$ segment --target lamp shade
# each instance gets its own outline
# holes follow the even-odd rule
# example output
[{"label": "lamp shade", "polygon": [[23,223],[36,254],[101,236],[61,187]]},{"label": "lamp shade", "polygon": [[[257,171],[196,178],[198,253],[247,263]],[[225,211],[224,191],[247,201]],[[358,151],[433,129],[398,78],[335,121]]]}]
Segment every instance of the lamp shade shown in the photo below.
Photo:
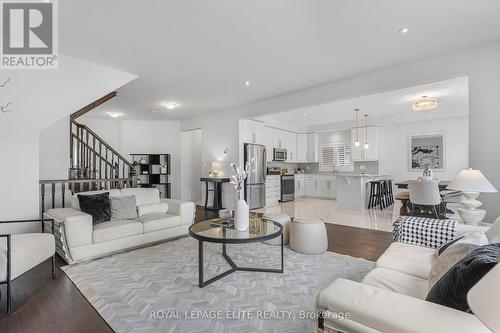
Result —
[{"label": "lamp shade", "polygon": [[497,192],[496,188],[493,186],[479,170],[465,169],[460,171],[457,176],[453,179],[447,187],[447,189],[468,192]]},{"label": "lamp shade", "polygon": [[473,313],[493,332],[500,332],[500,318],[499,314],[500,302],[500,264],[498,264],[493,268],[477,283],[472,287],[467,296],[468,303]]}]

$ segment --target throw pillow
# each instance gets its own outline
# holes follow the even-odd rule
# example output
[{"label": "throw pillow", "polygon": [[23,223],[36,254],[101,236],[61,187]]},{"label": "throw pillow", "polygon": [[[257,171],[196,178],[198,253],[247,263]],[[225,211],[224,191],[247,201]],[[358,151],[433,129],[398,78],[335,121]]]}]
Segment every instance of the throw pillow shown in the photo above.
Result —
[{"label": "throw pillow", "polygon": [[454,244],[459,243],[465,243],[476,244],[479,246],[486,245],[490,243],[487,236],[485,232],[481,231],[477,231],[479,232],[473,232],[457,238],[447,243],[439,248],[437,255],[440,256],[446,249]]},{"label": "throw pillow", "polygon": [[161,203],[156,203],[150,204],[140,205],[137,207],[138,211],[138,215],[141,216],[149,214],[166,213],[168,212],[168,206],[167,202],[159,202]]},{"label": "throw pillow", "polygon": [[128,219],[134,219],[138,217],[137,212],[136,204],[136,200],[135,196],[126,196],[124,197],[119,197],[111,198],[111,220]]},{"label": "throw pillow", "polygon": [[80,208],[82,212],[86,213],[92,216],[93,224],[95,225],[104,222],[109,221],[111,217],[111,204],[109,196],[109,191],[104,193],[97,194],[91,195],[77,195],[78,199]]},{"label": "throw pillow", "polygon": [[439,254],[433,261],[428,280],[429,284],[429,289],[433,287],[436,282],[452,267],[470,253],[481,246],[489,244],[485,232],[479,232],[471,234],[459,238],[445,245],[439,250]]},{"label": "throw pillow", "polygon": [[472,287],[497,264],[500,262],[500,243],[481,246],[467,255],[444,274],[440,280],[432,287],[425,300],[438,304],[466,312],[471,312],[470,308],[467,302],[467,294]]}]

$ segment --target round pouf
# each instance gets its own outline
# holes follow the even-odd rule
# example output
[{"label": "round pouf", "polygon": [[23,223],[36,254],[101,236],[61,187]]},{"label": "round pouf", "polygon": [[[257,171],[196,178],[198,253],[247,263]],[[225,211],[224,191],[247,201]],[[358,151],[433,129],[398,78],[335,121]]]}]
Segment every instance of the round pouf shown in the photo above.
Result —
[{"label": "round pouf", "polygon": [[327,231],[324,223],[322,220],[315,218],[296,218],[291,225],[290,244],[291,249],[298,252],[306,254],[320,254],[326,251],[328,247]]},{"label": "round pouf", "polygon": [[[272,221],[279,223],[283,228],[283,244],[286,245],[289,243],[290,227],[291,223],[291,219],[288,215],[281,213],[267,213],[263,215],[263,219],[271,220]],[[280,245],[281,243],[281,238],[277,237],[272,239],[264,241],[262,242],[264,243],[272,245]]]}]

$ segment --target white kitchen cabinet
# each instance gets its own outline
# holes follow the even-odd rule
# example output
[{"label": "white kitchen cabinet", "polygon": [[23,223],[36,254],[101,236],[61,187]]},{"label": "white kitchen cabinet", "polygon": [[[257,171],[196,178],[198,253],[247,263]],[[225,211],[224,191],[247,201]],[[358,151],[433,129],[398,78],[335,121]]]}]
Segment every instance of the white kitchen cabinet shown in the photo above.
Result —
[{"label": "white kitchen cabinet", "polygon": [[[353,161],[374,161],[378,160],[379,156],[379,151],[378,126],[370,126],[366,128],[362,127],[358,128],[358,137],[356,134],[356,128],[351,128],[351,157]],[[360,144],[357,148],[355,145],[355,143],[357,136]],[[365,142],[367,142],[369,147],[365,149]]]},{"label": "white kitchen cabinet", "polygon": [[281,194],[281,176],[279,175],[267,175],[266,178],[266,206],[268,207],[277,206],[279,202]]},{"label": "white kitchen cabinet", "polygon": [[308,135],[304,133],[297,133],[296,136],[296,161],[301,162],[307,162],[308,144],[308,140],[307,142]]},{"label": "white kitchen cabinet", "polygon": [[318,135],[317,133],[309,133],[307,136],[307,142],[308,148],[307,157],[307,161],[312,162],[318,162],[319,158],[318,147],[319,140]]},{"label": "white kitchen cabinet", "polygon": [[246,143],[263,144],[264,142],[263,133],[264,135],[264,126],[262,122],[246,119],[240,119],[239,121],[240,139],[242,143]]},{"label": "white kitchen cabinet", "polygon": [[367,141],[369,144],[369,148],[364,150],[365,152],[365,159],[368,160],[378,160],[379,158],[379,144],[378,131],[378,127],[376,126],[371,126],[373,127],[368,127],[367,136]]},{"label": "white kitchen cabinet", "polygon": [[273,148],[279,148],[283,149],[285,145],[284,140],[284,133],[285,131],[279,129],[273,128],[272,129],[272,140]]},{"label": "white kitchen cabinet", "polygon": [[316,196],[324,198],[332,198],[332,199],[336,197],[335,184],[335,177],[333,176],[327,176],[319,175],[318,178],[317,194]]},{"label": "white kitchen cabinet", "polygon": [[305,196],[309,196],[316,197],[318,193],[318,181],[317,176],[312,176],[306,175],[305,177],[304,184],[305,192]]},{"label": "white kitchen cabinet", "polygon": [[[335,176],[331,175],[304,175],[304,194],[302,195],[313,197],[335,199],[336,197],[335,180]],[[297,193],[297,187],[296,190]]]},{"label": "white kitchen cabinet", "polygon": [[265,147],[266,145],[267,155],[267,162],[272,162],[273,158],[273,147],[274,149],[273,140],[273,128],[265,126],[264,125],[263,134],[263,138]]},{"label": "white kitchen cabinet", "polygon": [[[296,133],[284,130],[268,127],[264,127],[264,138],[265,144],[268,150],[272,154],[273,148],[287,149],[287,161],[296,161],[296,148],[297,144],[296,139]],[[272,155],[271,157],[268,161],[272,161]]]},{"label": "white kitchen cabinet", "polygon": [[295,175],[295,196],[296,198],[303,197],[305,194],[305,179],[304,175]]},{"label": "white kitchen cabinet", "polygon": [[287,160],[291,162],[293,162],[297,161],[297,134],[293,132],[287,132]]}]

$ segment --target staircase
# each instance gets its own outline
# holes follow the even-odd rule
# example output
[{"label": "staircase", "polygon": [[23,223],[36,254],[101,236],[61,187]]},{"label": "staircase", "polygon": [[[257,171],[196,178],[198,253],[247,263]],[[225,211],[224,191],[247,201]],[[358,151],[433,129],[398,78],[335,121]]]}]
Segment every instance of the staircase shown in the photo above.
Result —
[{"label": "staircase", "polygon": [[124,157],[114,149],[93,131],[85,125],[79,123],[75,120],[71,120],[70,127],[70,166],[69,179],[107,179],[130,178],[135,176],[133,165]]},{"label": "staircase", "polygon": [[40,180],[40,218],[46,209],[64,207],[71,205],[68,201],[73,194],[86,191],[101,190],[129,187],[137,187],[137,180],[134,167],[131,163],[88,127],[76,121],[77,118],[89,112],[108,100],[116,96],[116,92],[112,92],[79,110],[71,115],[69,127],[70,141],[70,166],[68,179],[58,180]]}]

